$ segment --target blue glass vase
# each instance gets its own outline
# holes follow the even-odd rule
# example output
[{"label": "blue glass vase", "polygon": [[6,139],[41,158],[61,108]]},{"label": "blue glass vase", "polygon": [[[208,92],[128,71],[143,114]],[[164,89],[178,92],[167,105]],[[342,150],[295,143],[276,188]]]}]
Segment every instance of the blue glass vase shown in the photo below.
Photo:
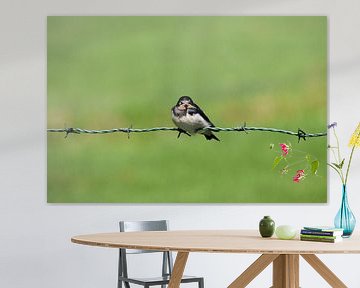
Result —
[{"label": "blue glass vase", "polygon": [[353,232],[355,227],[356,221],[355,217],[350,208],[348,202],[347,193],[347,189],[346,185],[343,185],[342,190],[342,199],[341,206],[334,220],[334,224],[336,228],[341,228],[344,230],[343,233],[343,237],[346,237],[344,238],[350,237]]}]

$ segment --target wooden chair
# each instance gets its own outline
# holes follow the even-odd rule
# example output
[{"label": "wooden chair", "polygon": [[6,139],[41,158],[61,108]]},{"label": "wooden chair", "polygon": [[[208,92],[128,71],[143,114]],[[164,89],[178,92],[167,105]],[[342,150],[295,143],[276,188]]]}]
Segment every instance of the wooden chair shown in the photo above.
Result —
[{"label": "wooden chair", "polygon": [[[125,288],[131,288],[130,283],[140,285],[146,288],[157,285],[165,288],[169,282],[173,266],[173,261],[171,252],[167,251],[166,252],[145,250],[125,249],[119,249],[118,282],[118,288],[122,288],[122,284],[124,283]],[[127,254],[140,254],[142,253],[163,253],[162,268],[162,273],[160,277],[140,278],[129,277],[127,269]],[[160,220],[158,221],[120,221],[120,232],[149,231],[168,231],[168,220]],[[193,282],[198,283],[198,288],[204,288],[204,280],[202,277],[188,276],[183,275],[181,283],[191,283]]]}]

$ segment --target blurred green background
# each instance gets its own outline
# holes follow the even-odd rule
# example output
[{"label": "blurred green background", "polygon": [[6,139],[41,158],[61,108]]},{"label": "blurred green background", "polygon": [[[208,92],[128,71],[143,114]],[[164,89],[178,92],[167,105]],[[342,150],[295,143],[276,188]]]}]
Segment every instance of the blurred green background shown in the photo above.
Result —
[{"label": "blurred green background", "polygon": [[[70,17],[52,16],[47,18],[48,128],[77,127],[87,129],[106,129],[132,126],[136,128],[172,126],[170,110],[181,95],[189,95],[205,112],[216,126],[225,127],[241,126],[245,121],[248,126],[272,127],[296,131],[300,128],[309,133],[326,131],[327,49],[327,17]],[[72,134],[65,139],[63,133],[48,133],[48,202],[68,203],[76,202],[169,203],[173,202],[246,203],[319,203],[327,201],[326,180],[326,137],[312,138],[297,143],[297,138],[282,134],[263,132],[236,133],[238,132],[217,133],[222,142],[208,141],[201,135],[190,137],[183,135],[177,140],[177,132],[154,132],[128,135],[119,133],[102,135]],[[280,166],[272,170],[273,159],[280,154],[279,143],[289,143],[296,149],[310,153],[320,161],[318,176],[309,176],[299,184],[293,183],[292,178],[296,170],[304,168],[304,163],[298,163],[283,177],[279,172]],[[273,150],[268,149],[271,142],[276,146]]]}]

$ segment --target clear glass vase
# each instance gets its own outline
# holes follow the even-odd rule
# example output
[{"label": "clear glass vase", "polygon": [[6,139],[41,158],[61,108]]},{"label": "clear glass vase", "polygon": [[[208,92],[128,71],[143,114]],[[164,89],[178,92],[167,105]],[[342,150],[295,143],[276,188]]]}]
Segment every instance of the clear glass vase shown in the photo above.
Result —
[{"label": "clear glass vase", "polygon": [[342,197],[341,206],[334,220],[334,224],[336,228],[340,228],[344,229],[343,233],[343,237],[349,237],[351,236],[353,232],[355,227],[356,221],[355,217],[350,208],[348,202],[347,193],[347,189],[346,185],[343,185],[342,190]]}]

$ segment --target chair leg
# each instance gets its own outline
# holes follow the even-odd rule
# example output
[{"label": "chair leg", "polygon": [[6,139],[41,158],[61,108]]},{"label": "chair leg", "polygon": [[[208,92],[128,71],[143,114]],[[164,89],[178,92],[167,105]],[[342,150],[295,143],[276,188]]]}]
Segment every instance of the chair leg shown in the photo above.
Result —
[{"label": "chair leg", "polygon": [[200,288],[204,288],[204,279],[200,279],[198,283],[198,287]]}]

